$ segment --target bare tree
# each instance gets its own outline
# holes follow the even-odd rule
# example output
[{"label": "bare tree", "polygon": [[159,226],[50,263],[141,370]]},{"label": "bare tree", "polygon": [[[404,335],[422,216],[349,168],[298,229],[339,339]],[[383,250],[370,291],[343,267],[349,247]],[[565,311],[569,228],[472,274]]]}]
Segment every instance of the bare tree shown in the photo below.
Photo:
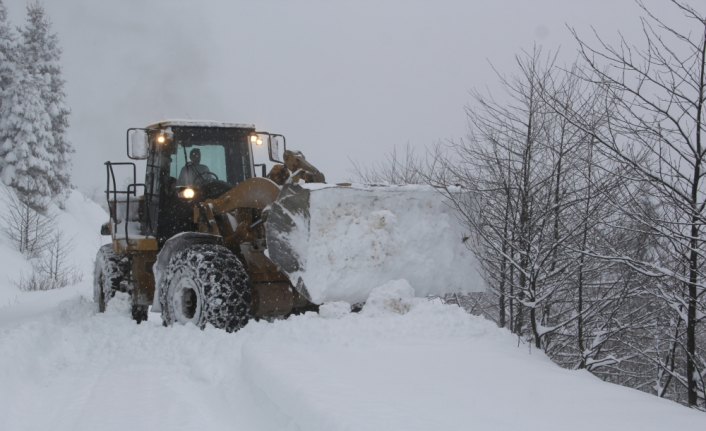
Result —
[{"label": "bare tree", "polygon": [[[639,257],[617,254],[613,257],[642,275],[653,279],[653,294],[666,304],[673,314],[672,341],[668,350],[682,351],[685,369],[677,373],[678,366],[663,366],[659,372],[671,372],[670,377],[685,385],[688,405],[695,406],[704,398],[704,363],[703,346],[696,346],[704,316],[703,227],[706,214],[706,189],[703,181],[706,155],[706,114],[704,108],[706,93],[706,16],[682,1],[672,0],[672,4],[684,13],[693,26],[670,26],[639,2],[645,16],[642,20],[645,45],[638,48],[621,38],[618,45],[611,45],[595,34],[595,43],[591,44],[574,32],[586,70],[581,75],[583,79],[600,87],[607,98],[603,106],[612,109],[606,128],[592,128],[578,112],[572,112],[566,117],[570,122],[592,136],[601,149],[633,176],[634,180],[645,185],[637,195],[636,189],[623,188],[621,196],[625,201],[617,203],[626,209],[633,229],[648,233],[655,238],[649,254]],[[665,362],[672,365],[676,359],[673,354]],[[655,211],[652,215],[645,207],[651,206]]]},{"label": "bare tree", "polygon": [[6,209],[0,220],[0,229],[17,249],[26,256],[32,266],[32,271],[27,275],[23,275],[14,284],[21,290],[28,291],[56,289],[80,281],[81,273],[68,263],[68,254],[73,245],[71,240],[67,240],[62,232],[55,231],[56,223],[55,217],[51,214],[42,214],[23,202],[7,189],[2,199]]},{"label": "bare tree", "polygon": [[50,236],[50,241],[40,255],[31,260],[32,268],[30,275],[23,275],[15,284],[20,290],[29,291],[49,290],[61,288],[81,281],[82,273],[68,263],[68,254],[73,245],[71,240],[67,240],[62,232],[57,232]]},{"label": "bare tree", "polygon": [[51,243],[46,249],[37,263],[36,268],[40,275],[47,279],[52,289],[64,287],[81,280],[81,274],[73,266],[69,265],[68,258],[68,254],[73,245],[71,239],[66,239],[62,232],[56,232],[51,238]]},{"label": "bare tree", "polygon": [[[517,56],[517,73],[509,78],[497,73],[507,94],[501,99],[475,92],[473,105],[468,107],[469,135],[465,140],[436,145],[421,159],[409,151],[401,157],[396,151],[385,162],[369,170],[356,169],[364,181],[394,183],[425,182],[449,191],[448,197],[472,232],[467,241],[479,260],[489,293],[446,298],[476,313],[481,313],[547,352],[553,360],[565,367],[586,369],[604,379],[695,406],[703,405],[706,371],[706,295],[703,223],[706,215],[706,186],[704,182],[706,77],[706,18],[682,1],[672,0],[697,30],[667,25],[643,6],[646,47],[639,49],[622,40],[615,48],[597,36],[596,48],[578,38],[581,62],[568,68],[555,68],[555,57],[537,50]],[[459,185],[469,193],[455,193]]]},{"label": "bare tree", "polygon": [[425,184],[425,177],[423,174],[425,167],[423,159],[417,155],[413,147],[408,144],[405,148],[403,154],[398,151],[397,146],[393,148],[392,152],[387,155],[385,160],[375,164],[371,167],[364,167],[357,163],[353,162],[354,180],[370,184],[380,183],[385,184],[399,185],[412,184]]},{"label": "bare tree", "polygon": [[2,223],[1,229],[17,250],[30,258],[37,257],[44,249],[47,245],[54,222],[51,216],[44,215],[35,210],[27,204],[23,202],[13,193],[6,189],[7,193],[3,194],[2,203],[6,207],[6,211],[0,219]]},{"label": "bare tree", "polygon": [[608,185],[594,180],[592,170],[598,162],[591,152],[590,136],[553,111],[539,92],[553,90],[555,99],[562,98],[567,105],[572,104],[578,89],[578,80],[565,80],[555,86],[554,55],[545,56],[538,49],[517,58],[518,76],[500,79],[508,91],[510,101],[503,103],[476,93],[476,105],[467,110],[471,131],[466,141],[452,145],[452,156],[444,159],[443,168],[436,171],[431,180],[436,186],[463,184],[470,191],[462,197],[449,193],[449,197],[474,232],[470,242],[481,263],[486,280],[498,299],[498,324],[508,327],[519,335],[527,335],[537,347],[548,348],[554,336],[566,330],[594,306],[576,310],[574,303],[577,277],[582,284],[581,272],[589,263],[576,264],[581,254],[580,238],[586,239],[600,217],[604,217],[604,205],[598,205]]}]

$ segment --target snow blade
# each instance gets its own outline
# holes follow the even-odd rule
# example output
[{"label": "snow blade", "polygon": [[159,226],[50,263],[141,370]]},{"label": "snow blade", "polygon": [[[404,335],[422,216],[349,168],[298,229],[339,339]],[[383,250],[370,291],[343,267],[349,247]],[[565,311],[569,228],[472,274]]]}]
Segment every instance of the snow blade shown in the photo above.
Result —
[{"label": "snow blade", "polygon": [[464,242],[468,235],[467,230],[459,221],[443,195],[433,188],[425,186],[339,186],[316,184],[286,185],[270,209],[265,227],[269,257],[289,276],[292,283],[300,293],[316,304],[335,301],[354,303],[364,302],[372,289],[392,280],[405,279],[414,287],[417,296],[437,295],[483,291],[484,287],[476,268],[476,261]]}]

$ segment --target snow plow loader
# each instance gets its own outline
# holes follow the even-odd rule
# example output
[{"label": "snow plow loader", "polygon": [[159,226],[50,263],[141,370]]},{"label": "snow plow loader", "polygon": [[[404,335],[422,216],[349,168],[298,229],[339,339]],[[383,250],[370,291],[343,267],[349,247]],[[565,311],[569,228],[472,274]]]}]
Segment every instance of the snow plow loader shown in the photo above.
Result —
[{"label": "snow plow loader", "polygon": [[[129,293],[133,319],[139,323],[147,318],[149,309],[161,313],[164,325],[192,323],[202,328],[207,324],[230,331],[238,330],[252,318],[271,318],[315,310],[324,302],[345,301],[351,304],[363,303],[371,289],[394,279],[409,279],[418,295],[481,290],[472,256],[463,242],[467,235],[441,194],[430,188],[418,186],[397,187],[334,185],[324,184],[324,175],[298,152],[287,150],[284,135],[259,131],[252,125],[188,121],[163,121],[144,128],[132,128],[127,131],[127,154],[131,162],[106,162],[107,179],[106,194],[111,219],[100,228],[103,235],[111,235],[111,242],[100,249],[96,257],[94,279],[94,300],[101,313],[116,292]],[[143,163],[146,167],[144,182],[137,182],[137,165]],[[267,174],[265,163],[254,163],[258,153],[274,165]]]}]

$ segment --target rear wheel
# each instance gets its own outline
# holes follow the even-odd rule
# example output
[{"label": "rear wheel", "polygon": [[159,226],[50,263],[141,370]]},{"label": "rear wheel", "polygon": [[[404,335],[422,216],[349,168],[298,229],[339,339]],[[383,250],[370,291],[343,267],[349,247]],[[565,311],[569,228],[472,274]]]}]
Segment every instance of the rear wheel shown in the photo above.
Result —
[{"label": "rear wheel", "polygon": [[207,244],[192,246],[175,254],[171,259],[162,284],[159,289],[163,323],[166,325],[191,322],[202,329],[207,323],[230,332],[245,326],[251,315],[251,290],[246,271],[237,257],[226,248],[218,245]]},{"label": "rear wheel", "polygon": [[98,252],[96,257],[94,271],[94,283],[93,296],[99,312],[104,312],[108,302],[119,288],[121,283],[127,276],[127,268],[126,259],[114,252],[111,244],[106,244],[101,247]]},{"label": "rear wheel", "polygon": [[139,324],[143,321],[148,320],[148,314],[149,308],[145,305],[139,305],[133,304],[131,308],[131,314],[134,321]]}]

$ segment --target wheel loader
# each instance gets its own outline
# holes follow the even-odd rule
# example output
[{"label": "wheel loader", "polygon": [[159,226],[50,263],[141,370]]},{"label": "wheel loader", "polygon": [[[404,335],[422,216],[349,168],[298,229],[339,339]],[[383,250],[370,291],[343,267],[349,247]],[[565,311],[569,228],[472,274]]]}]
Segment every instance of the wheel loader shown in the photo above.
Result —
[{"label": "wheel loader", "polygon": [[[127,155],[133,162],[106,162],[107,179],[106,192],[111,220],[102,226],[102,234],[111,236],[113,241],[100,249],[96,258],[94,278],[94,299],[101,312],[115,292],[121,291],[130,294],[133,319],[139,323],[147,318],[149,306],[162,313],[164,325],[190,322],[202,327],[207,323],[231,331],[238,329],[252,317],[275,317],[317,308],[291,287],[290,281],[266,255],[263,210],[277,198],[281,184],[296,177],[311,181],[324,181],[324,176],[299,153],[286,150],[286,141],[283,135],[257,131],[253,125],[187,121],[164,121],[141,128],[132,128],[127,131]],[[266,145],[270,162],[278,163],[269,175],[274,181],[265,176],[265,165],[254,163],[254,149]],[[137,182],[137,162],[144,159],[146,170],[143,183]],[[127,185],[120,189],[121,172],[127,171]]]},{"label": "wheel loader", "polygon": [[[324,301],[337,300],[358,301],[366,298],[355,294],[357,280],[373,285],[419,273],[417,285],[428,287],[441,280],[440,287],[465,291],[478,289],[464,272],[468,258],[461,234],[455,232],[443,204],[431,204],[441,194],[417,189],[367,187],[357,190],[349,184],[323,186],[325,176],[299,152],[287,150],[284,135],[257,130],[253,125],[211,122],[211,121],[162,121],[143,128],[129,128],[125,137],[129,162],[106,162],[106,195],[111,219],[100,228],[103,235],[111,235],[111,242],[97,252],[94,277],[94,300],[101,313],[117,291],[129,294],[133,319],[139,323],[147,319],[148,311],[160,312],[164,325],[192,323],[203,328],[208,324],[230,331],[238,330],[252,318],[274,318],[316,309]],[[348,225],[359,227],[367,222],[360,217],[351,219],[351,214],[371,215],[370,224],[374,245],[350,247],[365,239],[355,229],[350,237],[327,238],[334,232],[344,232]],[[395,243],[391,222],[395,213],[412,221],[401,234],[403,238],[415,238],[416,242]],[[300,246],[309,241],[336,245],[324,253],[323,262]],[[381,255],[335,257],[334,250],[368,249]],[[344,291],[328,298],[311,288],[327,283]],[[333,273],[306,279],[306,268],[330,268]],[[420,226],[441,223],[430,239],[423,237]],[[424,258],[407,266],[405,247]],[[335,203],[326,217],[311,205]],[[145,166],[144,182],[138,182],[138,166]],[[272,167],[268,174],[264,163],[255,156],[268,159]],[[391,238],[394,248],[381,243],[379,238]],[[453,271],[456,277],[439,278],[439,274]],[[346,276],[344,268],[350,268],[356,277]],[[320,230],[316,228],[317,220],[324,220]]]}]

